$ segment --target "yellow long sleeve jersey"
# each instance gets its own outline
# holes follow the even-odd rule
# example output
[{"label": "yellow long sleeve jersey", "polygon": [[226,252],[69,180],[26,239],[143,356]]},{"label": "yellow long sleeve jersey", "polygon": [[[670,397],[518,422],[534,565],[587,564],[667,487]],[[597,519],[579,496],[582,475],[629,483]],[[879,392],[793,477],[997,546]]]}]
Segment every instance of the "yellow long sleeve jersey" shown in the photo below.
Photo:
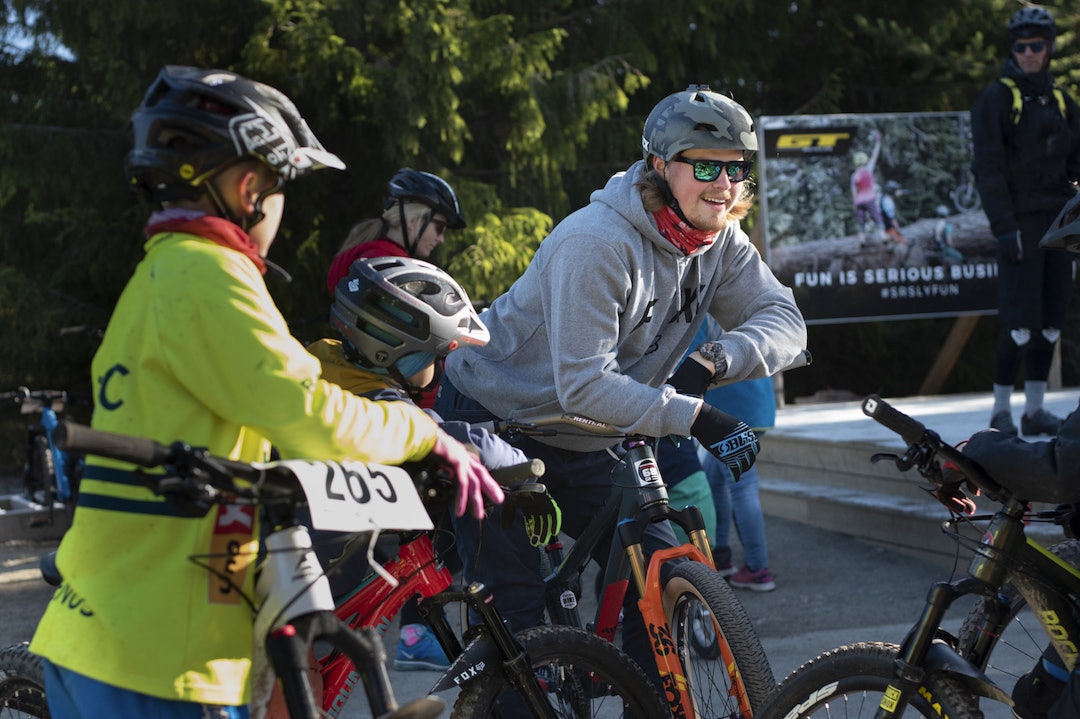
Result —
[{"label": "yellow long sleeve jersey", "polygon": [[[320,362],[292,337],[253,263],[238,252],[191,234],[163,233],[148,240],[145,255],[120,298],[92,366],[95,403],[92,425],[98,429],[147,437],[166,444],[179,439],[235,460],[265,460],[272,442],[285,457],[396,463],[425,456],[435,444],[436,424],[421,411],[405,402],[371,402],[320,379]],[[89,457],[73,522],[59,547],[57,562],[65,580],[46,609],[30,649],[61,666],[109,684],[158,697],[213,704],[240,705],[248,702],[252,644],[252,565],[259,535],[251,508],[216,508],[203,518],[184,517],[172,506],[132,480],[131,467]]]}]

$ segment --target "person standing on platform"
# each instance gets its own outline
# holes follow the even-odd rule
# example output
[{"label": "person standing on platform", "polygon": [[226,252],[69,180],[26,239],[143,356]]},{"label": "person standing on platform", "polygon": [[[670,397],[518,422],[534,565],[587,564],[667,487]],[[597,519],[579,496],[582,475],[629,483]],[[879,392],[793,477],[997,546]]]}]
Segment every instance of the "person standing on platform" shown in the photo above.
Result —
[{"label": "person standing on platform", "polygon": [[1010,435],[1018,434],[1011,410],[1011,397],[1022,362],[1026,370],[1024,386],[1025,404],[1019,430],[1025,435],[1057,435],[1062,420],[1043,407],[1054,347],[1061,335],[1073,279],[1073,258],[1065,251],[1040,249],[1039,241],[1066,202],[1077,192],[1073,183],[1080,178],[1080,110],[1073,98],[1056,87],[1049,68],[1058,29],[1053,17],[1043,8],[1031,6],[1018,10],[1009,21],[1007,31],[1010,49],[999,79],[982,92],[970,110],[974,150],[972,167],[983,208],[997,242],[998,275],[997,294],[999,325],[993,386],[994,402],[989,426]]}]

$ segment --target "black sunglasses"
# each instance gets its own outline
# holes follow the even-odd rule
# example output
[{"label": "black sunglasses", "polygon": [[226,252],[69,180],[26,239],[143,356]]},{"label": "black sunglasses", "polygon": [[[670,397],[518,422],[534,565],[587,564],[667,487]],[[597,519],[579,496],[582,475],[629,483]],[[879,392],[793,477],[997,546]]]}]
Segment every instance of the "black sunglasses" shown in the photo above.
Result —
[{"label": "black sunglasses", "polygon": [[681,157],[676,157],[672,160],[693,166],[693,177],[700,182],[713,182],[720,176],[721,172],[725,172],[730,182],[735,183],[745,180],[751,171],[753,164],[751,160],[729,161],[724,161],[701,159],[693,159]]},{"label": "black sunglasses", "polygon": [[1043,52],[1047,45],[1046,41],[1039,40],[1041,41],[1027,42],[1016,41],[1012,44],[1012,52],[1015,54],[1024,54],[1025,50],[1031,50],[1032,52],[1037,54]]}]

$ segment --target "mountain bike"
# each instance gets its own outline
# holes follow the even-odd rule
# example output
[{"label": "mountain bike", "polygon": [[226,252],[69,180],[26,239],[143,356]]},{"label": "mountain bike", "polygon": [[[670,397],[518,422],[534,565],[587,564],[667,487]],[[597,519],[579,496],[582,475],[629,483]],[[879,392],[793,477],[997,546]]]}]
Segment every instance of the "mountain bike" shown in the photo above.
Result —
[{"label": "mountain bike", "polygon": [[[979,706],[986,698],[1012,708],[1011,683],[1003,688],[986,672],[1008,649],[1005,637],[1009,622],[1020,612],[1037,619],[1039,637],[1026,640],[1035,648],[1014,667],[1012,676],[1031,670],[1047,643],[1053,643],[1069,671],[1077,657],[1076,642],[1080,637],[1080,609],[1074,599],[1080,595],[1080,570],[1071,564],[1080,556],[1080,546],[1069,541],[1050,551],[1025,534],[1025,523],[1033,521],[1067,523],[1076,516],[1069,507],[1032,513],[1028,500],[1007,489],[1008,477],[996,475],[993,467],[981,467],[920,423],[873,394],[862,401],[863,412],[902,437],[907,446],[903,454],[876,454],[874,460],[892,460],[900,471],[915,469],[933,485],[928,490],[948,507],[941,491],[964,492],[964,482],[1001,506],[992,514],[971,516],[953,514],[943,528],[949,536],[974,552],[964,576],[932,584],[923,611],[900,645],[876,642],[856,643],[828,651],[805,663],[786,677],[759,716],[764,719],[791,719],[814,716],[874,716],[880,719],[899,716],[909,709],[925,717],[960,719],[985,716]],[[958,638],[941,627],[949,608],[959,599],[973,595],[981,598],[968,614]],[[942,471],[949,464],[961,474],[960,485]],[[982,709],[997,706],[988,702]]]},{"label": "mountain bike", "polygon": [[[442,614],[430,616],[437,636],[459,668],[448,684],[462,688],[452,717],[468,717],[491,686],[511,685],[536,717],[558,718],[564,706],[582,716],[601,709],[616,717],[628,710],[638,717],[659,716],[664,710],[660,697],[639,669],[625,655],[584,632],[535,632],[513,636],[494,610],[485,587],[473,584],[463,592],[448,592],[450,573],[437,564],[428,532],[434,527],[430,517],[453,503],[454,483],[438,466],[414,463],[404,467],[294,460],[251,464],[216,457],[178,442],[168,446],[142,439],[98,431],[64,421],[56,433],[59,446],[147,467],[165,467],[165,475],[135,474],[156,492],[189,508],[221,503],[257,505],[267,528],[253,606],[255,637],[265,637],[265,660],[256,653],[254,717],[266,706],[274,676],[279,680],[290,717],[308,719],[337,716],[358,683],[362,683],[372,714],[383,719],[423,719],[441,714],[444,701],[430,695],[399,708],[390,685],[380,631],[416,591],[443,602],[464,601],[485,618],[463,649]],[[297,509],[307,506],[313,528],[334,532],[358,532],[351,548],[366,548],[376,575],[352,596],[335,608],[328,581],[313,552],[309,532],[298,520]],[[22,644],[0,653],[0,698],[9,685],[36,700],[25,710],[32,716],[48,716],[30,710],[45,707],[39,663]],[[370,550],[379,529],[400,532],[404,541],[400,555],[384,568],[373,563]],[[493,472],[504,483],[542,474],[542,464],[535,461]],[[323,686],[321,701],[311,687],[309,654],[314,646]],[[52,584],[61,582],[55,567],[44,563],[43,573]],[[537,491],[530,483],[515,491]]]},{"label": "mountain bike", "polygon": [[28,425],[26,452],[23,475],[23,493],[29,502],[48,509],[48,517],[35,523],[53,525],[54,513],[58,508],[69,512],[73,511],[78,484],[81,475],[82,459],[78,454],[64,451],[55,444],[53,437],[59,421],[59,416],[68,400],[68,392],[58,390],[31,390],[25,386],[0,395],[0,399],[10,400],[19,405],[21,414],[40,414],[39,423]]},{"label": "mountain bike", "polygon": [[[583,627],[609,642],[615,640],[621,608],[631,579],[634,583],[661,681],[673,717],[751,717],[775,686],[771,667],[744,607],[716,570],[700,510],[694,505],[681,510],[671,507],[654,451],[655,439],[621,432],[613,426],[574,414],[555,414],[523,420],[496,420],[481,424],[513,441],[519,435],[538,436],[577,432],[620,439],[624,456],[613,471],[611,493],[597,516],[588,524],[565,555],[560,540],[542,547],[542,566],[547,568],[545,599],[549,620],[555,625]],[[595,551],[610,537],[611,546],[601,585],[596,616],[585,626],[577,609],[582,590],[580,578]],[[691,542],[643,556],[643,535],[651,523],[669,520],[684,529]]]},{"label": "mountain bike", "polygon": [[[636,717],[659,717],[667,714],[661,698],[640,668],[616,647],[587,632],[570,627],[538,627],[512,635],[496,611],[489,588],[474,582],[464,589],[452,588],[452,574],[439,562],[430,532],[402,532],[396,557],[381,567],[368,557],[374,572],[355,590],[340,600],[334,613],[352,627],[372,627],[385,630],[412,596],[421,595],[420,612],[452,663],[429,690],[433,694],[456,688],[461,690],[452,709],[451,719],[498,716],[496,707],[505,691],[525,692],[533,677],[538,677],[546,699],[524,697],[535,717],[565,717],[622,716],[624,711]],[[335,651],[317,658],[324,683],[323,711],[330,717],[338,716],[358,677],[347,656]],[[465,605],[481,619],[460,638],[448,620],[445,606],[455,603]],[[543,473],[542,462],[535,460],[519,469],[492,472],[502,482],[539,477]],[[510,507],[523,492],[544,491],[542,484],[528,483],[508,487],[506,505]],[[429,493],[424,500],[431,516],[437,516],[450,504]],[[357,548],[347,546],[340,557],[326,565],[330,573]],[[354,542],[370,547],[371,537],[358,537]]]}]

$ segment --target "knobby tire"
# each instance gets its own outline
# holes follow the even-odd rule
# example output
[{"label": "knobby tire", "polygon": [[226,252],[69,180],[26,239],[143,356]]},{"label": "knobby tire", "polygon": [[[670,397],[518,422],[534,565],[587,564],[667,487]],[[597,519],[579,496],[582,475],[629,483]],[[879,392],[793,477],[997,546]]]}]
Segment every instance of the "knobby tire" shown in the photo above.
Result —
[{"label": "knobby tire", "polygon": [[30,653],[26,642],[6,647],[0,651],[0,719],[13,719],[17,717],[27,717],[35,719],[49,719],[50,715],[45,698],[43,672],[40,658]]},{"label": "knobby tire", "polygon": [[673,643],[686,674],[687,691],[691,692],[699,717],[740,717],[739,698],[745,698],[754,712],[761,708],[776,685],[769,661],[743,606],[727,583],[714,569],[697,562],[684,562],[674,566],[665,587],[664,604]]},{"label": "knobby tire", "polygon": [[[765,707],[755,715],[755,719],[801,719],[805,717],[857,719],[873,718],[886,690],[893,681],[899,646],[881,643],[857,643],[826,652],[799,667],[783,681]],[[975,698],[961,689],[953,680],[941,675],[929,675],[912,697],[903,716],[908,717],[917,715],[931,719],[983,719],[975,704]]]},{"label": "knobby tire", "polygon": [[[988,677],[1007,693],[1011,693],[1017,679],[1035,666],[1049,642],[1047,634],[1029,609],[1025,600],[1012,583],[1006,583],[994,598],[981,598],[972,606],[959,631],[959,652],[986,672]],[[991,636],[989,646],[980,657],[973,656],[975,643],[986,634],[982,630],[990,608],[1003,601],[1008,607],[1006,615],[1007,623],[998,636]],[[1052,546],[1049,550],[1073,567],[1080,567],[1080,540],[1073,539]]]},{"label": "knobby tire", "polygon": [[[668,716],[668,711],[654,684],[637,665],[611,643],[579,629],[563,626],[541,626],[524,631],[516,636],[527,652],[533,669],[548,682],[548,696],[558,717],[598,716],[607,717],[635,717],[639,719]],[[497,671],[465,685],[454,704],[450,719],[477,719],[500,716],[500,697],[512,691],[506,679]]]}]

